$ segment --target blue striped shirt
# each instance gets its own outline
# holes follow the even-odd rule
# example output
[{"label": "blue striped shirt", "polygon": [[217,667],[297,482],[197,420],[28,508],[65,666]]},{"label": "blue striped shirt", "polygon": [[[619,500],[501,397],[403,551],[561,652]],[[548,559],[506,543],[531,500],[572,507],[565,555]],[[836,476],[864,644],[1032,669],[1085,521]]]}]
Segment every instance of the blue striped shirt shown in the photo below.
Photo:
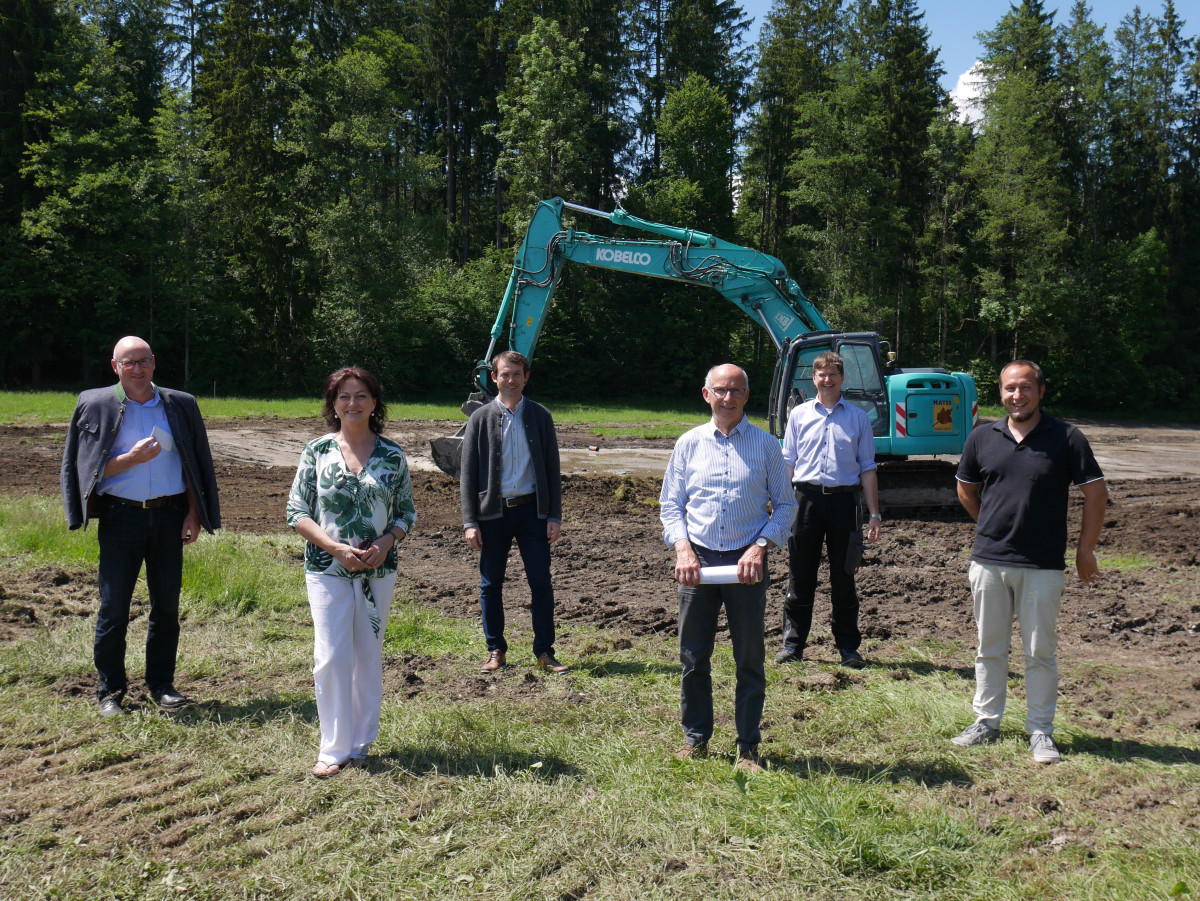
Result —
[{"label": "blue striped shirt", "polygon": [[862,409],[847,402],[843,396],[829,410],[815,398],[794,408],[788,419],[783,446],[784,461],[793,471],[793,481],[817,484],[829,487],[860,484],[862,472],[877,468],[874,456],[874,438],[870,421]]},{"label": "blue striped shirt", "polygon": [[712,421],[689,431],[679,438],[665,472],[660,497],[660,517],[664,527],[663,538],[669,547],[683,538],[710,550],[727,551],[745,548],[761,536],[780,546],[787,543],[797,508],[777,440],[761,429],[752,425],[744,417],[727,438]]},{"label": "blue striped shirt", "polygon": [[[163,496],[177,495],[186,491],[180,453],[173,443],[169,451],[164,444],[158,456],[146,462],[132,466],[120,473],[102,478],[98,492],[137,501],[144,501]],[[129,452],[138,441],[151,436],[156,427],[170,435],[171,430],[160,394],[155,388],[153,397],[142,405],[126,397],[125,409],[120,428],[111,449],[110,458]]]}]

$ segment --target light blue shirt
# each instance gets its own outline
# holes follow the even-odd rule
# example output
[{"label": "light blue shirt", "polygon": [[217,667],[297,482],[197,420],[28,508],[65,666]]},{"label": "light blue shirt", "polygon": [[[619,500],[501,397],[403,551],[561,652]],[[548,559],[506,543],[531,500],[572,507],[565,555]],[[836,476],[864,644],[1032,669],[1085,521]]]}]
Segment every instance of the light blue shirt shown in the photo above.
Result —
[{"label": "light blue shirt", "polygon": [[875,468],[873,431],[866,413],[840,396],[831,410],[815,398],[794,408],[788,420],[783,446],[783,460],[793,471],[792,482],[807,482],[828,487],[856,485],[861,482],[861,473]]},{"label": "light blue shirt", "polygon": [[[152,460],[135,465],[116,475],[104,476],[99,487],[99,493],[139,501],[165,496],[177,495],[186,491],[181,458],[172,437],[172,446],[169,451],[164,444],[160,453]],[[162,400],[156,387],[153,398],[141,405],[127,397],[120,427],[110,453],[110,459],[130,451],[137,442],[150,436],[156,426],[169,435],[171,431]]]},{"label": "light blue shirt", "polygon": [[725,437],[713,421],[686,432],[677,442],[665,472],[660,497],[660,517],[664,527],[663,538],[668,547],[685,538],[709,550],[728,551],[746,547],[762,536],[778,546],[787,543],[797,508],[777,440],[761,429],[744,419]]},{"label": "light blue shirt", "polygon": [[501,444],[501,496],[506,498],[527,495],[536,492],[536,482],[522,415],[525,399],[522,397],[514,411],[510,411],[497,396],[495,402],[503,412]]}]

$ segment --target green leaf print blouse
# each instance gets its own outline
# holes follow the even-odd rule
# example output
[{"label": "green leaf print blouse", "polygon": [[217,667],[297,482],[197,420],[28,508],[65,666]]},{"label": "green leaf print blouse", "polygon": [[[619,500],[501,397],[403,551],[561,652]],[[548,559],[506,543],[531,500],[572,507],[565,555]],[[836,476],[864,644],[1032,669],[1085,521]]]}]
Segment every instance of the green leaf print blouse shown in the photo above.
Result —
[{"label": "green leaf print blouse", "polygon": [[[314,440],[304,447],[287,503],[287,522],[293,528],[303,518],[312,518],[329,535],[340,542],[357,547],[364,541],[372,540],[392,526],[399,526],[409,535],[416,521],[409,470],[404,452],[397,443],[378,435],[374,449],[360,474],[351,473],[345,463],[335,435],[331,433]],[[377,578],[396,570],[397,554],[395,546],[390,549],[382,567],[371,571],[350,572],[322,549],[306,541],[305,552],[305,571],[347,578]]]}]

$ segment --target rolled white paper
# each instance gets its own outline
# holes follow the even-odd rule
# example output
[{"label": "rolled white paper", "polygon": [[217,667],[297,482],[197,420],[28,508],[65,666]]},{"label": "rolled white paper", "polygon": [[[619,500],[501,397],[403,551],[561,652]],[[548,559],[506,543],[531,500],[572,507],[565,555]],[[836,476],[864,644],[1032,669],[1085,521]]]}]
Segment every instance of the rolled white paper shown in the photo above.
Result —
[{"label": "rolled white paper", "polygon": [[738,566],[736,564],[721,566],[708,566],[700,568],[700,584],[730,584],[738,582]]}]

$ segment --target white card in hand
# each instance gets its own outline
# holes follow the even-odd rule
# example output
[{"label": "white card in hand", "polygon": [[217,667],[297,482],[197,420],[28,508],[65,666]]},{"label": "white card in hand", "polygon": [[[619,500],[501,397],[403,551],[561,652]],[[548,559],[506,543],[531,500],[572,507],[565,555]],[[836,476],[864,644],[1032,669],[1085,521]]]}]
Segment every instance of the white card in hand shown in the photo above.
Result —
[{"label": "white card in hand", "polygon": [[171,433],[156,425],[152,431],[152,435],[159,443],[163,451],[168,452],[172,452],[175,448],[175,444]]}]

